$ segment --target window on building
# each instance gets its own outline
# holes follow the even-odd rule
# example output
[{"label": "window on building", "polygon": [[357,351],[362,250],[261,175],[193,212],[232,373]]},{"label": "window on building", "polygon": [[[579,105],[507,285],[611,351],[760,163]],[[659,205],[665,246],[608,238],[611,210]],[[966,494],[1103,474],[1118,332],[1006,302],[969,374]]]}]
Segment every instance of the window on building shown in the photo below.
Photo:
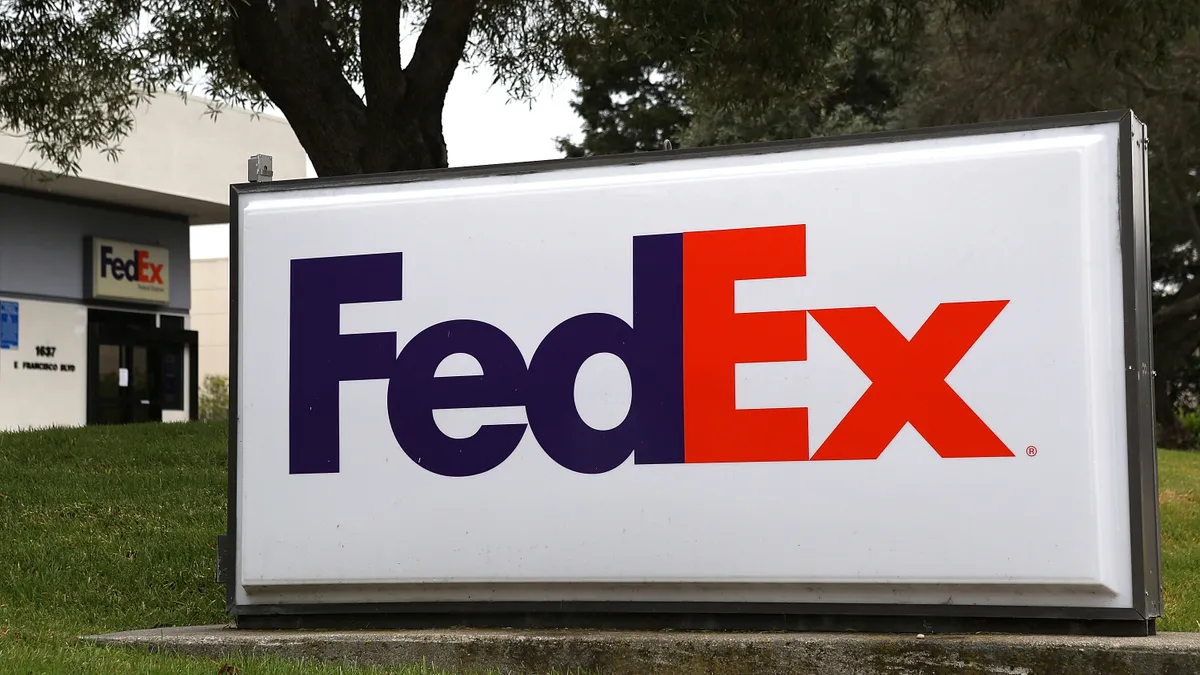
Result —
[{"label": "window on building", "polygon": [[184,318],[180,316],[164,315],[159,315],[159,327],[165,329],[180,330],[184,330]]},{"label": "window on building", "polygon": [[162,348],[162,410],[184,410],[184,349],[182,345],[167,345]]}]

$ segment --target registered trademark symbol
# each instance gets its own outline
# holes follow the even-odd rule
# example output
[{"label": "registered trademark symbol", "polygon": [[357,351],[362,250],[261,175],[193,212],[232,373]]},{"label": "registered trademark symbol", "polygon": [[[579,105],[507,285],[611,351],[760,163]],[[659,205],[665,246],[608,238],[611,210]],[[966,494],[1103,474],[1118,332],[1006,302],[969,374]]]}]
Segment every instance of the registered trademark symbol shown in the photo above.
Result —
[{"label": "registered trademark symbol", "polygon": [[1038,452],[1037,446],[1029,445],[1025,450],[1027,456],[1031,457],[1035,457]]}]

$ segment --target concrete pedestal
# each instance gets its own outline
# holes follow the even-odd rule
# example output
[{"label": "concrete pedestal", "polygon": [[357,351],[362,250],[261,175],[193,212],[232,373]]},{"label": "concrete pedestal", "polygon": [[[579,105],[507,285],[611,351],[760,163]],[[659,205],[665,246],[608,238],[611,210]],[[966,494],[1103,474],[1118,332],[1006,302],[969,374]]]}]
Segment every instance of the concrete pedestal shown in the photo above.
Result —
[{"label": "concrete pedestal", "polygon": [[239,656],[265,655],[384,666],[421,663],[454,672],[545,673],[582,672],[624,675],[668,674],[707,675],[763,675],[769,673],[828,675],[988,674],[993,675],[1135,675],[1200,673],[1200,633],[1165,633],[1149,637],[1125,638],[1063,636],[943,635],[939,636],[791,633],[634,632],[577,630],[248,631],[219,626],[205,626],[124,632],[82,638],[95,644],[125,646],[218,659]]}]

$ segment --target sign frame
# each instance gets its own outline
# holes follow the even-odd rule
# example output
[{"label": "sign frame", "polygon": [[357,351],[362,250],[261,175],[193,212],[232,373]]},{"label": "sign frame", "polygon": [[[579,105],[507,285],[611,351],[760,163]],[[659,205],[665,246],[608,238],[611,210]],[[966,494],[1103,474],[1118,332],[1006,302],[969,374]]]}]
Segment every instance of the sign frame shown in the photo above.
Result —
[{"label": "sign frame", "polygon": [[[764,143],[472,167],[230,185],[230,392],[227,533],[218,538],[217,579],[226,586],[227,610],[239,628],[314,628],[475,626],[780,630],[845,630],[911,632],[955,632],[1082,633],[1116,635],[1152,635],[1162,611],[1161,552],[1154,414],[1146,127],[1131,110],[1116,110],[1041,118]],[[238,463],[240,274],[242,261],[239,255],[240,215],[243,195],[347,187],[389,185],[488,176],[510,176],[601,166],[630,166],[684,159],[748,155],[1099,125],[1118,124],[1118,191],[1122,297],[1133,602],[1130,608],[1028,606],[726,602],[555,601],[508,602],[480,601],[326,604],[238,604],[236,594]]]}]

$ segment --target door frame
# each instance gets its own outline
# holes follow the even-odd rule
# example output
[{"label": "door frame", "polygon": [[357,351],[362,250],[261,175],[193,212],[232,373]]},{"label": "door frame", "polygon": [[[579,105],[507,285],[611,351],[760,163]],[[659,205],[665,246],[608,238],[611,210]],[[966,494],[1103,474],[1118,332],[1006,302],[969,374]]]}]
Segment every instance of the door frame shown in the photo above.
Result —
[{"label": "door frame", "polygon": [[[99,404],[97,393],[99,382],[99,348],[101,344],[120,344],[123,350],[135,345],[145,346],[150,350],[150,354],[160,359],[163,346],[183,346],[187,348],[187,397],[188,419],[193,422],[199,419],[199,404],[198,331],[182,329],[128,325],[88,321],[86,405],[88,425],[99,424]],[[160,410],[159,421],[161,421],[161,392],[162,380],[160,376],[154,384],[158,391],[152,393],[151,405]]]}]

